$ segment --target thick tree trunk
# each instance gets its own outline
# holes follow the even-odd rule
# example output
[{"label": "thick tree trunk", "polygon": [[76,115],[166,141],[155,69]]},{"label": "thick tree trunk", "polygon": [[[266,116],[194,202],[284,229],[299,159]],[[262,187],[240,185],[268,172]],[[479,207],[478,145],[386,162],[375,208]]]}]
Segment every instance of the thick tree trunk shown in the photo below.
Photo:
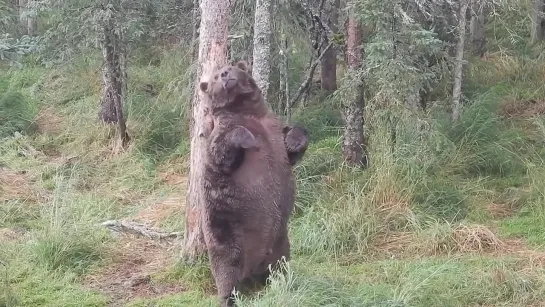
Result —
[{"label": "thick tree trunk", "polygon": [[271,24],[271,0],[256,0],[254,27],[253,50],[253,56],[252,75],[257,85],[261,90],[264,97],[267,98],[269,85],[270,65],[270,60]]},{"label": "thick tree trunk", "polygon": [[545,0],[533,0],[533,4],[531,14],[532,19],[531,34],[531,39],[534,44],[543,40],[545,36],[545,22],[544,18],[545,8]]},{"label": "thick tree trunk", "polygon": [[[335,47],[331,47],[333,48],[328,49],[321,62],[321,88],[324,90],[329,92],[337,90],[337,75],[336,71],[337,67],[337,51]],[[337,32],[338,26],[337,27],[340,3],[340,0],[330,0],[326,2],[326,12],[328,21],[328,25],[331,30],[335,33]]]},{"label": "thick tree trunk", "polygon": [[[368,163],[368,157],[365,143],[364,126],[364,83],[360,83],[354,90],[353,100],[345,101],[342,114],[345,124],[343,136],[342,147],[343,157],[345,161],[352,165],[366,167]],[[362,65],[362,52],[359,47],[361,40],[360,26],[351,12],[348,21],[347,56],[348,72],[355,75]]]},{"label": "thick tree trunk", "polygon": [[121,38],[115,28],[114,13],[110,12],[107,18],[103,21],[102,30],[100,37],[102,51],[104,63],[102,68],[103,90],[102,88],[101,106],[99,114],[99,119],[106,123],[117,123],[119,128],[119,134],[122,147],[126,147],[130,139],[126,129],[125,119],[123,113],[123,102],[126,92],[125,56],[120,42]]},{"label": "thick tree trunk", "polygon": [[198,63],[194,95],[192,105],[193,115],[190,126],[191,136],[190,170],[189,177],[185,224],[185,232],[182,255],[185,260],[192,261],[206,250],[202,230],[202,224],[200,215],[203,204],[202,194],[205,150],[207,136],[205,122],[205,108],[207,96],[200,92],[198,84],[203,76],[211,76],[214,70],[219,68],[227,63],[227,44],[229,15],[230,11],[229,0],[201,0],[200,6],[201,10],[201,17],[199,39]]},{"label": "thick tree trunk", "polygon": [[478,0],[472,0],[471,14],[470,27],[470,41],[472,45],[473,53],[478,56],[483,57],[485,52],[486,44],[485,28],[486,18],[486,12],[483,4]]},{"label": "thick tree trunk", "polygon": [[454,73],[454,77],[452,109],[452,118],[454,122],[458,121],[460,116],[461,110],[461,98],[462,92],[461,90],[463,78],[464,48],[465,48],[466,24],[466,14],[468,7],[468,0],[460,0],[460,9],[458,17],[459,18],[458,29],[458,40],[456,46],[456,51]]}]

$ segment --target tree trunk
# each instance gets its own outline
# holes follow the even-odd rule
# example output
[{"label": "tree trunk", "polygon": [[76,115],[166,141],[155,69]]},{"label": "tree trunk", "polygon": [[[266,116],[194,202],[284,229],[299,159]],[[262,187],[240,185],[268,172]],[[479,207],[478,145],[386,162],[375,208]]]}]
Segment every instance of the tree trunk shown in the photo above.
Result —
[{"label": "tree trunk", "polygon": [[271,0],[256,0],[254,27],[253,50],[253,56],[252,75],[257,85],[262,90],[263,97],[267,98],[269,85],[270,65],[270,53],[271,31]]},{"label": "tree trunk", "polygon": [[[352,98],[345,101],[342,114],[345,124],[343,136],[342,147],[343,157],[345,161],[354,166],[361,166],[366,167],[368,164],[367,150],[366,150],[364,130],[364,83],[358,82],[359,85],[354,89],[355,92]],[[352,13],[350,13],[348,21],[347,54],[347,61],[349,73],[355,76],[362,65],[362,53],[360,49],[361,35],[360,27]]]},{"label": "tree trunk", "polygon": [[486,43],[485,28],[486,18],[486,14],[484,6],[479,0],[473,0],[471,12],[470,29],[470,39],[472,46],[474,54],[483,57],[485,52]]},{"label": "tree trunk", "polygon": [[[28,16],[26,17],[27,21],[26,28],[27,26],[27,34],[30,36],[35,36],[36,34],[36,28],[37,24],[35,15],[37,14],[33,12],[32,16]],[[35,0],[28,0],[26,5],[27,11],[28,14],[29,9],[35,10]]]},{"label": "tree trunk", "polygon": [[532,18],[531,37],[532,42],[535,43],[542,41],[544,39],[545,31],[545,23],[544,19],[545,5],[545,0],[533,0],[533,5],[531,15]]},{"label": "tree trunk", "polygon": [[199,0],[193,0],[192,20],[193,24],[192,35],[191,50],[191,54],[193,59],[197,59],[198,53],[198,41],[197,43],[198,38],[200,19],[200,10],[199,6],[200,2]]},{"label": "tree trunk", "polygon": [[468,0],[460,0],[460,10],[458,16],[459,20],[458,25],[458,40],[456,46],[456,51],[454,73],[454,79],[452,109],[452,118],[454,122],[458,121],[460,116],[461,110],[461,96],[462,94],[461,89],[463,78],[463,73],[464,51],[465,46],[466,26],[466,14],[468,6]]},{"label": "tree trunk", "polygon": [[202,232],[201,211],[203,204],[202,194],[204,163],[206,144],[205,107],[208,97],[200,92],[198,84],[203,76],[211,76],[214,70],[227,64],[227,44],[229,15],[230,11],[229,0],[200,0],[201,15],[199,41],[198,63],[194,95],[192,104],[193,116],[190,123],[191,143],[190,166],[185,224],[185,232],[182,255],[185,260],[192,261],[206,250]]},{"label": "tree trunk", "polygon": [[[337,67],[337,51],[335,47],[331,47],[333,48],[328,49],[321,62],[321,88],[326,91],[331,92],[337,90],[337,75],[336,71]],[[338,29],[337,25],[339,12],[338,12],[340,5],[340,0],[330,0],[326,2],[326,12],[328,21],[328,25],[331,30],[336,33]]]},{"label": "tree trunk", "polygon": [[28,18],[24,16],[26,14],[27,6],[27,0],[20,0],[18,1],[19,11],[19,22],[20,34],[23,35],[28,35]]},{"label": "tree trunk", "polygon": [[283,112],[289,122],[291,113],[289,104],[290,98],[289,88],[288,67],[289,63],[288,50],[288,43],[284,27],[286,26],[281,24],[280,29],[280,37],[280,67],[279,72],[280,78],[279,101],[278,108],[279,112]]},{"label": "tree trunk", "polygon": [[101,107],[98,118],[106,123],[117,123],[122,147],[126,147],[130,139],[126,129],[125,119],[123,113],[123,101],[125,97],[126,91],[125,55],[120,42],[121,38],[115,28],[115,7],[113,12],[109,12],[103,21],[100,38],[104,63],[102,68],[103,90],[102,88]]}]

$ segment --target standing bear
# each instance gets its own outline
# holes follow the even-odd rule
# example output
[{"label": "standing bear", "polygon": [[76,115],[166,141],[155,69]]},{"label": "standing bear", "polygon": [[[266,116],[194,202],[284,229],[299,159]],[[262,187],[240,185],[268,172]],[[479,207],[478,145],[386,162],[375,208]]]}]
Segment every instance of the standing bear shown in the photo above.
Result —
[{"label": "standing bear", "polygon": [[257,276],[266,277],[269,264],[275,266],[282,257],[289,259],[290,253],[287,224],[294,206],[295,188],[292,167],[296,160],[290,162],[288,148],[304,152],[309,141],[305,130],[301,128],[286,126],[265,105],[262,94],[243,64],[234,66],[227,65],[216,71],[209,80],[200,84],[200,88],[208,97],[208,116],[211,120],[204,177],[204,208],[202,212],[204,238],[207,246],[212,271],[222,306],[232,306],[233,300],[231,293],[240,281]]}]

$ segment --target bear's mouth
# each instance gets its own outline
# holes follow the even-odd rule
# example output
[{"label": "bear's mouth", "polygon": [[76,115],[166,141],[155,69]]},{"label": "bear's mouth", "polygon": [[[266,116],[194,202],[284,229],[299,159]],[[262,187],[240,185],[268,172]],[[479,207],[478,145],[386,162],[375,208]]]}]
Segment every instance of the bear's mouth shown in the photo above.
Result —
[{"label": "bear's mouth", "polygon": [[230,90],[235,87],[236,83],[237,85],[237,80],[233,78],[229,78],[231,79],[223,80],[222,84],[224,89],[226,90]]}]

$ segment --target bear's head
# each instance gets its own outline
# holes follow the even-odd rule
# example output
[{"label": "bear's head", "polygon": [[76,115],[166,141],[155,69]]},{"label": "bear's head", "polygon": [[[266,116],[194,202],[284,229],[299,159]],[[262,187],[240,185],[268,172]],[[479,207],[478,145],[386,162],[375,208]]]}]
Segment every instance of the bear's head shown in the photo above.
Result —
[{"label": "bear's head", "polygon": [[201,82],[199,86],[201,91],[207,94],[210,100],[212,114],[219,110],[224,110],[246,114],[262,114],[266,106],[261,91],[250,74],[247,62],[243,61],[239,61],[233,65],[226,65],[215,71],[209,80]]}]

